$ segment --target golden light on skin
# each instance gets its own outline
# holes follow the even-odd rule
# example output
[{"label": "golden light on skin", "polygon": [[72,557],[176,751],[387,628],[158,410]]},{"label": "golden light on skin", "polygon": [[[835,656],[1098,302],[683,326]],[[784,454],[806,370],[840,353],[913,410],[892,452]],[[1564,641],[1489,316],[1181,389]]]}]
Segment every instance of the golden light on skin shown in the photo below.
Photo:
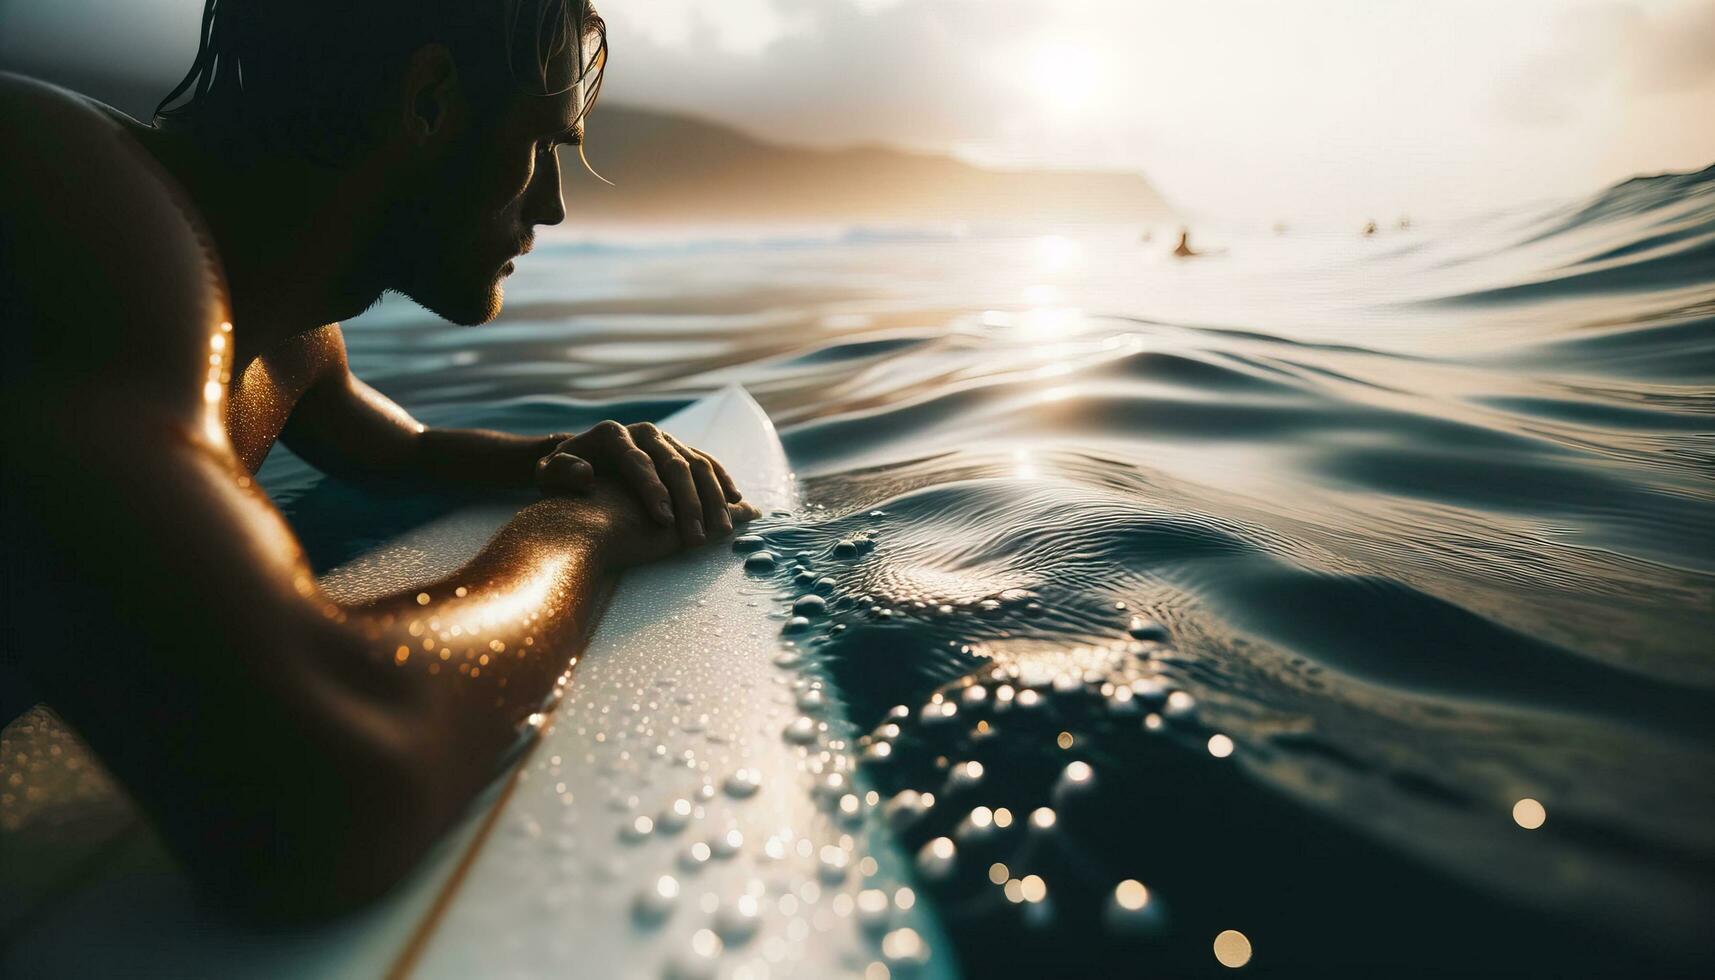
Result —
[{"label": "golden light on skin", "polygon": [[1149,893],[1147,888],[1138,881],[1131,879],[1127,879],[1115,887],[1115,900],[1119,907],[1129,911],[1139,911],[1149,902]]},{"label": "golden light on skin", "polygon": [[1223,734],[1216,733],[1209,738],[1207,745],[1209,753],[1216,758],[1226,758],[1232,754],[1235,746],[1231,738]]},{"label": "golden light on skin", "polygon": [[232,323],[223,320],[209,335],[209,356],[203,391],[204,406],[203,435],[213,447],[228,447],[229,441],[226,426],[226,399],[230,377],[230,356]]},{"label": "golden light on skin", "polygon": [[1516,824],[1523,829],[1530,830],[1539,829],[1546,822],[1546,809],[1543,804],[1532,798],[1520,798],[1512,807],[1512,816]]},{"label": "golden light on skin", "polygon": [[1252,947],[1248,937],[1236,930],[1229,929],[1218,934],[1213,943],[1214,957],[1224,966],[1235,969],[1245,966],[1252,957]]}]

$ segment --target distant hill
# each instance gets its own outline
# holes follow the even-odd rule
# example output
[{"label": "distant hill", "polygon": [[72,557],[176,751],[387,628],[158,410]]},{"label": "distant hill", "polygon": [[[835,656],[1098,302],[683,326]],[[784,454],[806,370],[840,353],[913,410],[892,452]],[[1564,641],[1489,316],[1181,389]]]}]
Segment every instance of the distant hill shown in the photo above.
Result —
[{"label": "distant hill", "polygon": [[1168,217],[1172,211],[1143,176],[1120,172],[1010,171],[983,169],[948,157],[870,146],[833,150],[807,149],[766,142],[725,126],[687,116],[604,103],[589,118],[586,155],[596,170],[616,184],[609,188],[580,171],[568,157],[565,182],[568,207],[574,218],[605,222],[734,221],[738,220],[915,222],[932,221],[1108,222],[1129,224]]},{"label": "distant hill", "polygon": [[[847,222],[902,223],[969,221],[1044,223],[1145,223],[1170,217],[1172,211],[1142,175],[1117,172],[986,170],[948,157],[873,146],[823,150],[787,146],[758,139],[733,128],[687,116],[603,102],[590,117],[587,155],[593,166],[616,185],[609,188],[585,173],[564,153],[566,197],[571,219],[598,223],[741,222]],[[172,82],[112,75],[99,66],[41,65],[24,61],[0,67],[35,75],[86,93],[145,120]]]}]

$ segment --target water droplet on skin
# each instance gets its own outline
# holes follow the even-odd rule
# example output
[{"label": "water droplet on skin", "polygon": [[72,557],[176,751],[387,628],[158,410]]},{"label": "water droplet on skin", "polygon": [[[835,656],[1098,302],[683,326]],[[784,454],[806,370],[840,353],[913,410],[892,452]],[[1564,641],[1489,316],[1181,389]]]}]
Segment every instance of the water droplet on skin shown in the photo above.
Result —
[{"label": "water droplet on skin", "polygon": [[826,697],[820,689],[813,689],[802,692],[797,699],[797,706],[805,712],[819,710],[826,706]]},{"label": "water droplet on skin", "polygon": [[776,558],[768,551],[756,551],[745,559],[744,566],[747,571],[756,572],[772,572],[777,567]]},{"label": "water droplet on skin", "polygon": [[839,558],[848,558],[855,557],[858,553],[858,546],[852,539],[841,539],[834,546],[832,550],[833,556]]},{"label": "water droplet on skin", "polygon": [[794,583],[800,586],[808,586],[815,582],[817,577],[814,572],[801,568],[796,570],[793,579]]},{"label": "water droplet on skin", "polygon": [[756,794],[761,785],[760,773],[755,770],[742,768],[729,775],[723,785],[726,795],[735,799],[747,799]]},{"label": "water droplet on skin", "polygon": [[793,633],[802,632],[808,629],[810,625],[810,620],[803,616],[793,616],[788,620],[782,630],[787,633]]},{"label": "water droplet on skin", "polygon": [[799,597],[793,604],[792,611],[795,615],[804,617],[825,615],[827,611],[827,603],[820,595],[809,594]]},{"label": "water droplet on skin", "polygon": [[732,544],[733,551],[741,553],[747,553],[759,551],[764,547],[765,541],[760,535],[748,534],[735,538]]},{"label": "water droplet on skin", "polygon": [[825,594],[832,593],[835,589],[837,585],[836,581],[832,578],[828,576],[822,576],[815,579],[812,585],[817,592]]}]

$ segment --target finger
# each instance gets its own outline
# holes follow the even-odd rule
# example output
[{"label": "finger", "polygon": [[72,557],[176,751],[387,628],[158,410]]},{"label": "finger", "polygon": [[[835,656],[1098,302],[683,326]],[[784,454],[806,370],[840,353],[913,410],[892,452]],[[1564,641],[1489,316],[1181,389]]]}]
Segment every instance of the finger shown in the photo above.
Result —
[{"label": "finger", "polygon": [[601,423],[590,431],[605,440],[609,448],[607,454],[618,466],[624,479],[660,524],[673,524],[676,520],[671,494],[659,474],[653,457],[636,443],[628,427],[610,421]]},{"label": "finger", "polygon": [[681,533],[689,543],[701,543],[705,538],[705,517],[690,462],[676,450],[655,426],[644,423],[632,427],[631,435],[638,447],[652,459],[655,472],[667,487]]},{"label": "finger", "polygon": [[746,523],[761,516],[761,511],[756,507],[748,502],[742,502],[727,505],[728,517],[736,524]]},{"label": "finger", "polygon": [[708,454],[692,449],[668,434],[669,438],[682,454],[689,458],[693,452],[708,461],[713,469],[722,491],[721,495],[729,502],[735,503],[742,499],[742,495],[734,481],[717,459]]},{"label": "finger", "polygon": [[593,481],[594,475],[593,467],[586,461],[569,453],[558,452],[541,458],[536,466],[535,482],[543,493],[564,493],[581,491],[588,488]]},{"label": "finger", "polygon": [[706,455],[688,447],[665,432],[663,436],[688,462],[704,510],[707,526],[713,531],[722,534],[731,533],[732,523],[727,511],[727,504],[725,492],[718,479],[713,462]]}]

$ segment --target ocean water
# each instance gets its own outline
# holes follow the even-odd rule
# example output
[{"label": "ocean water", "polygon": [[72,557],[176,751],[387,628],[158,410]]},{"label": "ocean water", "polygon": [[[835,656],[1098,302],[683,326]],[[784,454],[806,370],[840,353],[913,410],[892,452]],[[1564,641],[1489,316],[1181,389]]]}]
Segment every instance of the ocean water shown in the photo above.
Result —
[{"label": "ocean water", "polygon": [[[353,369],[428,422],[544,432],[603,418],[655,419],[718,385],[743,382],[779,425],[807,504],[756,525],[775,550],[828,555],[829,611],[799,641],[831,674],[865,741],[864,764],[939,916],[965,973],[1205,975],[1242,968],[1278,975],[1500,973],[1666,975],[1710,966],[1707,925],[1715,911],[1715,168],[1630,181],[1583,199],[1375,233],[1193,229],[1202,258],[1173,259],[1171,229],[867,229],[554,232],[519,266],[502,319],[484,328],[452,328],[404,302],[388,302],[347,326]],[[438,496],[384,497],[324,480],[279,449],[262,474],[321,566],[333,565],[450,505]],[[784,570],[776,578],[783,605],[806,588]]]}]

